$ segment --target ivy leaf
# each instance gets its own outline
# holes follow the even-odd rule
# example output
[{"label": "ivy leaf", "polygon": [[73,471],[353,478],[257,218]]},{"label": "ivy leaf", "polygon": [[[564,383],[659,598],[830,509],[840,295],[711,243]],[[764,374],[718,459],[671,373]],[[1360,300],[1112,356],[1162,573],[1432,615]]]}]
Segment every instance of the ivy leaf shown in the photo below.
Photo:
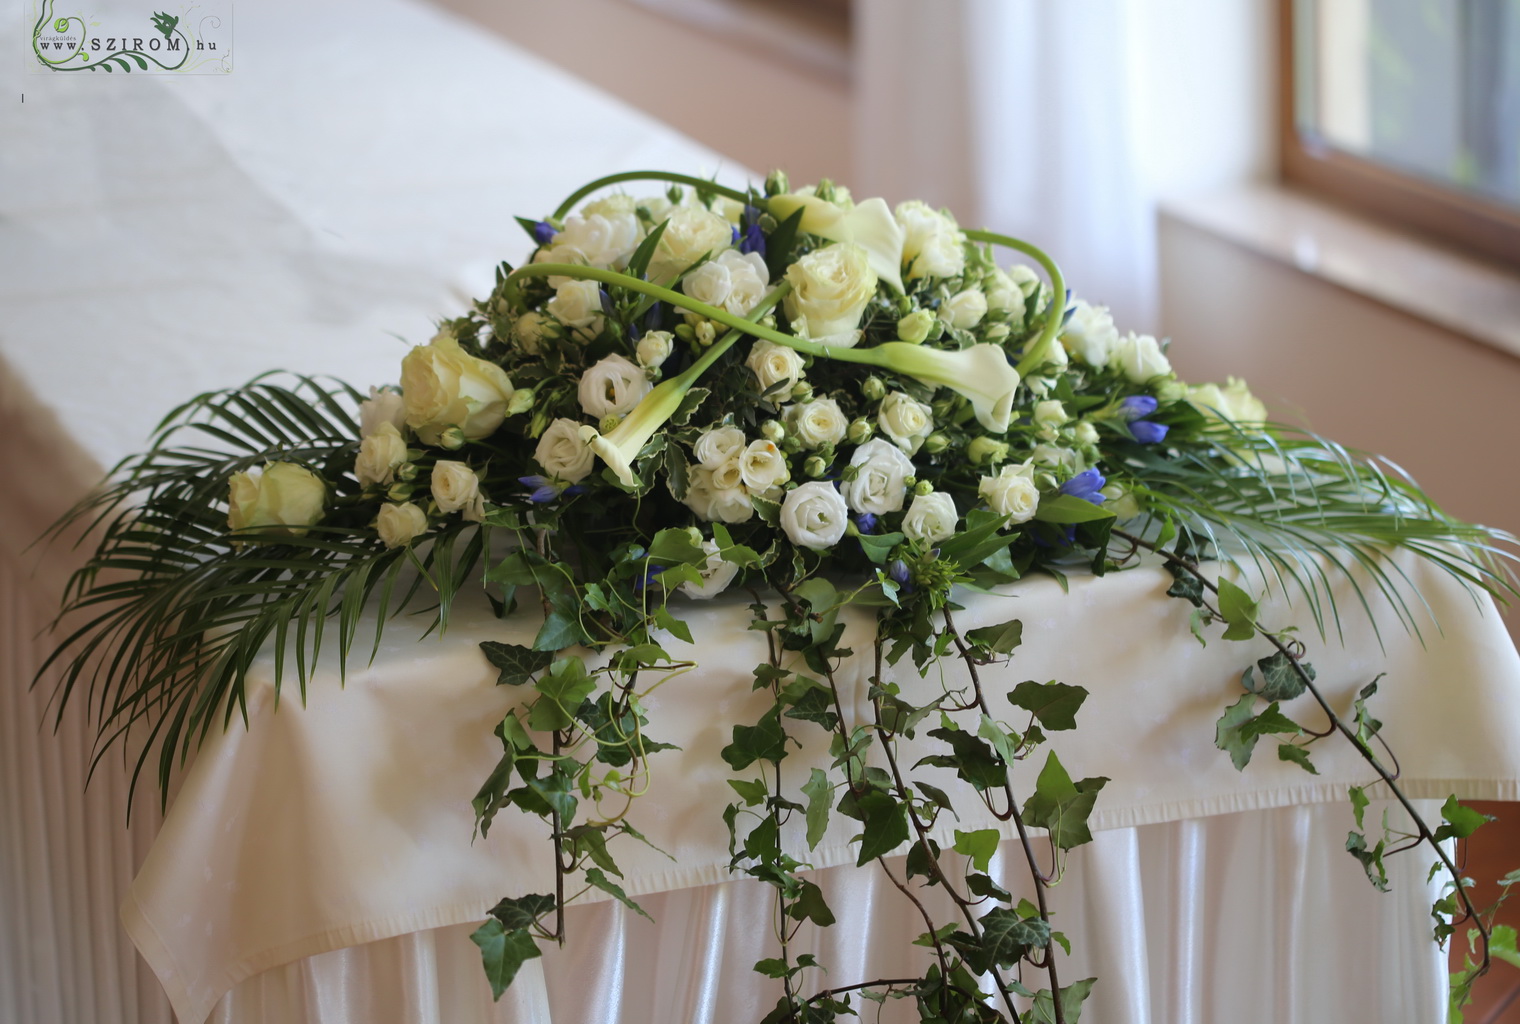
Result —
[{"label": "ivy leaf", "polygon": [[992,857],[995,853],[1001,840],[1001,834],[995,829],[982,829],[969,832],[954,830],[954,851],[970,857],[976,870],[980,872],[986,871]]},{"label": "ivy leaf", "polygon": [[520,645],[486,641],[479,644],[488,661],[501,671],[496,685],[518,686],[528,681],[532,676],[550,665],[554,657],[549,651],[537,651]]},{"label": "ivy leaf", "polygon": [[858,539],[862,549],[868,559],[875,564],[884,564],[893,549],[904,540],[904,535],[900,531],[886,534],[859,534]]},{"label": "ivy leaf", "polygon": [[552,662],[548,672],[540,677],[535,687],[541,695],[529,711],[529,726],[544,732],[568,729],[573,723],[572,709],[577,709],[596,687],[595,678],[586,673],[584,663],[578,657],[565,657]]},{"label": "ivy leaf", "polygon": [[1216,725],[1216,747],[1229,753],[1237,770],[1243,770],[1250,760],[1256,744],[1261,736],[1272,733],[1302,734],[1301,726],[1279,713],[1279,704],[1274,702],[1258,715],[1252,714],[1256,697],[1248,692],[1227,709]]},{"label": "ivy leaf", "polygon": [[983,714],[980,720],[978,735],[992,744],[993,748],[1003,760],[1005,764],[1013,764],[1016,760],[1016,743],[1002,727],[988,716]]},{"label": "ivy leaf", "polygon": [[1008,694],[1008,699],[1012,704],[1030,711],[1038,721],[1051,731],[1075,729],[1075,716],[1088,695],[1086,688],[1053,681],[1041,684],[1034,681],[1024,681]]},{"label": "ivy leaf", "polygon": [[[1288,701],[1302,694],[1306,688],[1305,680],[1300,677],[1291,658],[1279,651],[1256,662],[1262,674],[1262,681],[1259,687],[1254,685],[1252,670],[1248,667],[1242,677],[1242,683],[1247,690],[1268,701]],[[1301,663],[1304,674],[1311,681],[1316,677],[1312,665]]]},{"label": "ivy leaf", "polygon": [[997,653],[1005,655],[1011,654],[1022,642],[1023,627],[1021,620],[1013,619],[1003,623],[971,630],[965,635],[973,644],[988,648]]},{"label": "ivy leaf", "polygon": [[1039,917],[1023,917],[1008,908],[997,907],[990,911],[979,920],[983,930],[983,947],[986,957],[997,965],[1006,968],[1012,968],[1029,950],[1045,948],[1049,944],[1050,930],[1048,923]]},{"label": "ivy leaf", "polygon": [[1442,819],[1448,823],[1439,827],[1433,832],[1437,842],[1451,838],[1465,839],[1487,822],[1495,819],[1460,803],[1455,795],[1450,795],[1441,808]]},{"label": "ivy leaf", "polygon": [[485,972],[492,989],[494,999],[499,999],[510,985],[524,961],[541,955],[539,949],[529,933],[522,928],[509,930],[493,917],[471,934],[470,938],[481,950]]},{"label": "ivy leaf", "polygon": [[1369,881],[1380,891],[1388,891],[1389,887],[1383,861],[1386,842],[1381,839],[1371,850],[1367,847],[1365,837],[1359,833],[1349,831],[1345,849],[1361,863]]},{"label": "ivy leaf", "polygon": [[482,837],[487,835],[502,800],[510,784],[516,754],[514,747],[508,746],[500,760],[472,800],[476,824]]},{"label": "ivy leaf", "polygon": [[728,779],[728,783],[745,802],[745,806],[754,806],[764,801],[768,795],[766,784],[761,780],[744,780]]},{"label": "ivy leaf", "polygon": [[1292,761],[1311,774],[1318,775],[1319,773],[1310,760],[1308,749],[1303,746],[1291,743],[1281,743],[1278,748],[1278,756],[1280,761]]},{"label": "ivy leaf", "polygon": [[880,790],[872,790],[856,798],[855,807],[864,824],[857,866],[862,866],[875,858],[889,853],[907,840],[909,833],[905,805],[898,802],[887,793]]},{"label": "ivy leaf", "polygon": [[907,854],[905,867],[906,877],[910,879],[915,876],[921,876],[934,881],[937,877],[934,867],[941,850],[937,842],[930,838],[915,841]]},{"label": "ivy leaf", "polygon": [[826,730],[831,731],[835,729],[839,719],[834,709],[832,695],[828,689],[808,679],[800,695],[785,712],[785,716],[789,718],[816,723]]},{"label": "ivy leaf", "polygon": [[1006,780],[1006,768],[996,757],[990,747],[983,741],[959,729],[938,728],[929,731],[928,735],[943,740],[952,747],[953,753],[949,755],[930,755],[920,760],[917,764],[954,768],[959,776],[979,791],[1003,785]]},{"label": "ivy leaf", "polygon": [[832,926],[835,922],[835,917],[825,900],[821,889],[813,882],[803,879],[800,890],[788,907],[788,915],[795,920],[811,920],[820,927]]},{"label": "ivy leaf", "polygon": [[695,566],[704,566],[708,555],[693,538],[691,532],[684,528],[667,528],[657,532],[649,547],[648,556],[650,560],[662,565],[687,564]]},{"label": "ivy leaf", "polygon": [[915,780],[914,785],[924,797],[941,809],[949,811],[958,818],[948,795],[944,790],[924,782]]},{"label": "ivy leaf", "polygon": [[623,904],[647,919],[653,920],[638,903],[631,899],[620,886],[606,877],[600,869],[590,868],[583,873],[587,882],[609,894]]},{"label": "ivy leaf", "polygon": [[1381,674],[1360,691],[1358,699],[1354,702],[1353,709],[1357,730],[1357,738],[1365,746],[1381,729],[1382,723],[1369,713],[1366,704],[1376,694],[1378,680],[1382,678]]},{"label": "ivy leaf", "polygon": [[1002,901],[1011,901],[1011,894],[996,884],[989,875],[978,873],[972,873],[966,877],[967,888],[971,895],[989,897]]},{"label": "ivy leaf", "polygon": [[[693,643],[693,637],[687,624],[682,620],[676,618],[666,607],[661,607],[655,610],[654,619],[656,625],[687,644]],[[666,574],[662,573],[662,577]]]},{"label": "ivy leaf", "polygon": [[1363,828],[1364,811],[1370,802],[1362,787],[1352,786],[1349,789],[1349,795],[1353,810],[1356,824],[1358,829]]},{"label": "ivy leaf", "polygon": [[721,755],[734,771],[741,771],[757,760],[779,761],[786,756],[785,743],[786,737],[779,720],[780,714],[779,705],[773,705],[755,726],[734,726],[732,731],[733,741],[721,751]]},{"label": "ivy leaf", "polygon": [[1218,583],[1219,612],[1229,626],[1223,635],[1225,640],[1250,640],[1255,636],[1258,611],[1258,602],[1239,586],[1227,579],[1220,579]]},{"label": "ivy leaf", "polygon": [[584,854],[590,857],[593,862],[601,868],[619,877],[623,877],[622,873],[607,851],[605,835],[602,828],[588,825],[582,825],[568,830],[566,834],[572,841],[577,855]]},{"label": "ivy leaf", "polygon": [[1109,780],[1105,777],[1089,778],[1074,784],[1055,754],[1051,752],[1037,780],[1035,792],[1024,805],[1023,814],[1027,824],[1047,829],[1053,844],[1062,849],[1070,849],[1091,841],[1092,836],[1087,824],[1098,794]]},{"label": "ivy leaf", "polygon": [[[1061,988],[1059,999],[1062,1019],[1068,1024],[1078,1024],[1082,1005],[1095,983],[1096,978],[1088,978]],[[1027,1019],[1030,1024],[1055,1024],[1057,1017],[1055,1013],[1055,1002],[1049,990],[1040,990],[1035,996],[1034,1003]]]},{"label": "ivy leaf", "polygon": [[1212,617],[1200,608],[1194,608],[1190,616],[1189,622],[1190,630],[1202,647],[1207,647],[1207,639],[1203,631],[1205,625],[1212,621]]},{"label": "ivy leaf", "polygon": [[1173,567],[1176,577],[1173,583],[1166,592],[1168,596],[1185,600],[1196,606],[1202,606],[1204,590],[1200,580],[1187,572]]},{"label": "ivy leaf", "polygon": [[588,639],[577,616],[557,610],[551,610],[544,623],[535,637],[533,644],[535,651],[554,652],[582,644]]},{"label": "ivy leaf", "polygon": [[831,800],[833,791],[827,776],[822,770],[815,767],[811,769],[809,780],[802,787],[802,793],[808,797],[806,816],[808,846],[810,850],[815,848],[824,835],[828,824]]},{"label": "ivy leaf", "polygon": [[940,558],[967,568],[973,567],[1008,545],[1008,538],[999,534],[1000,529],[1007,523],[1008,516],[994,514],[986,510],[972,509],[966,516],[966,528],[940,544]]},{"label": "ivy leaf", "polygon": [[555,908],[555,897],[547,894],[530,894],[519,898],[505,898],[489,911],[489,915],[499,921],[506,930],[528,929],[544,915]]},{"label": "ivy leaf", "polygon": [[575,798],[571,778],[562,771],[557,769],[542,779],[527,779],[527,789],[551,811],[560,813],[562,827],[573,820],[579,801]]}]

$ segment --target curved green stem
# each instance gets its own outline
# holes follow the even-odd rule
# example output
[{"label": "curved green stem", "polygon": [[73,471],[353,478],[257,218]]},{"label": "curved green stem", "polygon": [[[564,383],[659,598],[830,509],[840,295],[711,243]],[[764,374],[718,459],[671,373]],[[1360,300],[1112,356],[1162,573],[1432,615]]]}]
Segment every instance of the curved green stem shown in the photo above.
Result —
[{"label": "curved green stem", "polygon": [[1001,245],[1028,255],[1038,262],[1050,278],[1052,297],[1040,335],[1027,349],[1017,368],[1021,377],[1048,359],[1047,355],[1061,327],[1065,311],[1066,287],[1063,274],[1054,260],[1042,250],[1022,240],[985,230],[966,230],[965,234],[970,240]]},{"label": "curved green stem", "polygon": [[662,171],[627,171],[599,178],[581,187],[562,202],[552,215],[556,219],[561,218],[584,197],[604,187],[626,181],[645,180],[657,180],[683,184],[702,190],[714,192],[740,202],[748,201],[748,193],[721,186],[709,180],[687,175]]}]

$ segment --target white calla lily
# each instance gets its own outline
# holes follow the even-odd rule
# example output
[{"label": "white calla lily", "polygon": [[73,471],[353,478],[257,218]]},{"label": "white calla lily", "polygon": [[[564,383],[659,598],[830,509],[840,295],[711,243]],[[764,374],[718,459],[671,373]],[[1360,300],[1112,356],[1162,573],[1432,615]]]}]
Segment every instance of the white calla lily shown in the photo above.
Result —
[{"label": "white calla lily", "polygon": [[655,387],[606,436],[590,425],[581,425],[579,435],[594,454],[603,460],[624,486],[633,487],[636,482],[632,464],[642,449],[676,411],[690,386],[690,382],[672,378]]},{"label": "white calla lily", "polygon": [[985,428],[996,433],[1005,432],[1009,426],[1015,391],[1021,378],[999,346],[982,342],[960,350],[944,350],[901,342],[888,342],[869,350],[882,355],[875,365],[912,377],[924,383],[948,387],[970,400],[977,420]]},{"label": "white calla lily", "polygon": [[784,221],[800,208],[803,212],[799,229],[835,242],[851,243],[865,250],[871,267],[881,281],[890,284],[899,294],[904,291],[900,275],[905,233],[882,198],[866,199],[847,210],[813,195],[792,193],[771,197],[767,202],[767,210],[780,221]]}]

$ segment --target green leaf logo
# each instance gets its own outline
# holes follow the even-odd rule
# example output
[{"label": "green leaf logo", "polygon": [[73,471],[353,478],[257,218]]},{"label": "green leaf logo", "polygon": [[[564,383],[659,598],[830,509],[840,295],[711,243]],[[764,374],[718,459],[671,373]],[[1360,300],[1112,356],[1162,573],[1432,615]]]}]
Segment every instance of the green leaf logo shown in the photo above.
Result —
[{"label": "green leaf logo", "polygon": [[163,12],[156,12],[153,16],[152,20],[156,28],[166,37],[170,36],[177,25],[178,21],[178,17],[170,16]]},{"label": "green leaf logo", "polygon": [[65,17],[59,17],[54,23],[55,32],[64,33],[68,30],[69,24],[69,18]]}]

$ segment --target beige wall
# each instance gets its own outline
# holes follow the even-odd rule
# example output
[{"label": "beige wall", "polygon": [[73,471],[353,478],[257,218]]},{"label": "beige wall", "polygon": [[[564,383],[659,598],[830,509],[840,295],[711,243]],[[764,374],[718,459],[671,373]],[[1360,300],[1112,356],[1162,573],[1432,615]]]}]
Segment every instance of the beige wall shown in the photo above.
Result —
[{"label": "beige wall", "polygon": [[[474,20],[520,46],[619,97],[760,175],[781,166],[799,183],[823,177],[850,181],[853,132],[848,77],[814,73],[738,38],[699,29],[623,0],[437,0],[437,5]],[[535,97],[536,102],[550,102],[552,97]]]}]

